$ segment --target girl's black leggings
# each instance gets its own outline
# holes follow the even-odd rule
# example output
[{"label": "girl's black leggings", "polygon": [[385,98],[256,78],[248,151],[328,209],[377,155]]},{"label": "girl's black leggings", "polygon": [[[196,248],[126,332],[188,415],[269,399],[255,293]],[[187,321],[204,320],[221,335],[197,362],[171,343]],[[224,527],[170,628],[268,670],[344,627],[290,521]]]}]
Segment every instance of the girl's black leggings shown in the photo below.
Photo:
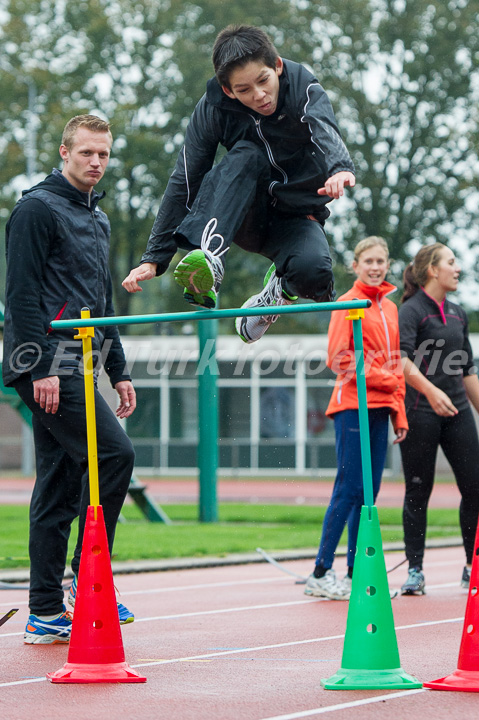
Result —
[{"label": "girl's black leggings", "polygon": [[461,496],[459,516],[467,563],[472,563],[474,543],[479,511],[479,440],[473,415],[471,409],[467,408],[451,418],[441,417],[433,412],[417,411],[413,410],[408,412],[409,431],[407,437],[400,445],[406,486],[403,513],[403,523],[406,554],[410,567],[422,568],[424,552],[427,521],[427,507],[434,483],[437,449],[441,447],[453,471]]}]

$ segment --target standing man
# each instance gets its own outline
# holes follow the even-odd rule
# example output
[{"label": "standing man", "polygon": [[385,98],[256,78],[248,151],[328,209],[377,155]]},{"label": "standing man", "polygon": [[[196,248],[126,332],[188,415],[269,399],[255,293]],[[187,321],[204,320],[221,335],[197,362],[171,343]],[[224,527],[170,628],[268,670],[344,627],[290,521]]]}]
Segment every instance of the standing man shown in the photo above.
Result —
[{"label": "standing man", "polygon": [[[88,461],[81,340],[74,340],[75,330],[51,330],[51,320],[80,317],[82,307],[89,307],[93,318],[114,315],[111,281],[108,265],[110,230],[108,218],[97,204],[103,196],[94,189],[103,176],[109,161],[112,137],[108,123],[93,115],[82,115],[72,118],[65,126],[59,151],[63,162],[63,171],[55,169],[43,181],[26,191],[15,206],[6,226],[7,271],[3,374],[5,385],[13,386],[32,412],[37,475],[30,506],[30,612],[24,636],[26,644],[45,644],[70,641],[71,615],[66,610],[62,585],[72,521],[79,515],[79,535],[71,565],[75,576],[68,600],[74,606],[86,512],[89,502]],[[116,525],[129,485],[134,463],[134,452],[130,441],[117,420],[131,416],[137,405],[117,327],[97,328],[93,342],[95,374],[103,365],[119,397],[119,407],[114,414],[95,386],[100,500],[104,509],[105,524],[111,554]],[[135,616],[124,606],[118,603],[120,623],[132,622]]]}]

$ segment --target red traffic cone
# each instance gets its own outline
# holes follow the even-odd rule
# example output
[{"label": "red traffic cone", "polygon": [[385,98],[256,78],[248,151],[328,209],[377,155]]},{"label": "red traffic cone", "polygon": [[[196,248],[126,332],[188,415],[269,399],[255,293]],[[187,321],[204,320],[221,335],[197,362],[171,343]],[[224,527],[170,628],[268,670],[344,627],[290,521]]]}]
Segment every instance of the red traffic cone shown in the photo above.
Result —
[{"label": "red traffic cone", "polygon": [[125,660],[108,545],[102,506],[89,506],[86,519],[71,636],[67,663],[58,671],[46,675],[52,683],[146,682],[146,678],[128,666]]},{"label": "red traffic cone", "polygon": [[470,585],[458,662],[458,668],[451,674],[443,678],[430,682],[424,682],[424,687],[437,690],[472,692],[479,692],[479,568],[479,522],[475,538],[475,547],[471,573]]}]

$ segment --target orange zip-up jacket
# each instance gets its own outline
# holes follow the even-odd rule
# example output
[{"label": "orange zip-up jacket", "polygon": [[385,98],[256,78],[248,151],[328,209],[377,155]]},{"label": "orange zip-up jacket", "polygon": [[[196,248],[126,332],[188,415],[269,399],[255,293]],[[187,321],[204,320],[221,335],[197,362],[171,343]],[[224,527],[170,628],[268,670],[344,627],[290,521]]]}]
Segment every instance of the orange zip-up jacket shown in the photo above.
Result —
[{"label": "orange zip-up jacket", "polygon": [[[380,286],[374,287],[356,280],[352,288],[337,300],[344,301],[359,299],[370,299],[372,303],[371,307],[364,310],[364,317],[362,327],[368,408],[390,407],[392,423],[395,431],[401,428],[408,429],[404,402],[405,392],[405,383],[400,354],[398,316],[397,306],[386,297],[397,289],[385,280]],[[328,352],[327,365],[338,375],[326,414],[330,417],[339,411],[358,408],[352,321],[345,319],[349,311],[333,311],[328,332]]]}]

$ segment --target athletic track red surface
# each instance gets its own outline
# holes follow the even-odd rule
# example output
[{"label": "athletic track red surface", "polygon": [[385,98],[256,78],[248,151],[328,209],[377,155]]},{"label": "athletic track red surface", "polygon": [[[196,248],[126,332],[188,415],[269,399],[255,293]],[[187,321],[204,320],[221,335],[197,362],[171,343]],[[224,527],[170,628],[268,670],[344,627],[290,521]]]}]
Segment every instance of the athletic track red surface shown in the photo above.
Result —
[{"label": "athletic track red surface", "polygon": [[[242,479],[219,479],[217,493],[219,502],[284,503],[319,505],[327,505],[330,499],[333,483],[328,480],[298,480],[293,478],[280,481],[272,480],[252,480]],[[195,503],[198,499],[198,481],[194,479],[173,479],[165,478],[159,479],[141,478],[142,483],[146,485],[149,494],[159,503]],[[34,482],[33,478],[0,476],[0,504],[20,504],[29,502]],[[461,498],[455,482],[436,482],[430,501],[430,507],[458,507]],[[404,491],[404,482],[393,482],[385,480],[382,484],[377,506],[390,507],[402,507]]]},{"label": "athletic track red surface", "polygon": [[[391,691],[326,691],[320,685],[320,679],[331,675],[340,667],[348,603],[306,598],[294,579],[268,564],[259,564],[119,576],[115,578],[123,602],[136,613],[136,622],[121,629],[127,662],[147,676],[147,684],[97,685],[53,685],[44,678],[46,673],[59,669],[67,660],[68,646],[24,646],[21,642],[27,614],[27,590],[0,590],[0,614],[15,606],[20,611],[0,629],[0,719],[21,720],[27,717],[46,718],[150,720],[289,720],[321,716],[344,719],[407,718],[443,720],[478,718],[479,695],[475,693],[440,692],[429,690]],[[428,595],[421,597],[397,597],[392,602],[402,669],[423,681],[436,679],[456,670],[467,594],[459,585],[464,552],[457,548],[427,550],[425,570]],[[310,572],[311,560],[284,563],[287,568],[304,576]],[[398,587],[405,578],[404,565],[389,575],[391,587]],[[386,567],[392,568],[403,555],[386,554]],[[344,558],[337,559],[337,571],[345,572]]]}]

